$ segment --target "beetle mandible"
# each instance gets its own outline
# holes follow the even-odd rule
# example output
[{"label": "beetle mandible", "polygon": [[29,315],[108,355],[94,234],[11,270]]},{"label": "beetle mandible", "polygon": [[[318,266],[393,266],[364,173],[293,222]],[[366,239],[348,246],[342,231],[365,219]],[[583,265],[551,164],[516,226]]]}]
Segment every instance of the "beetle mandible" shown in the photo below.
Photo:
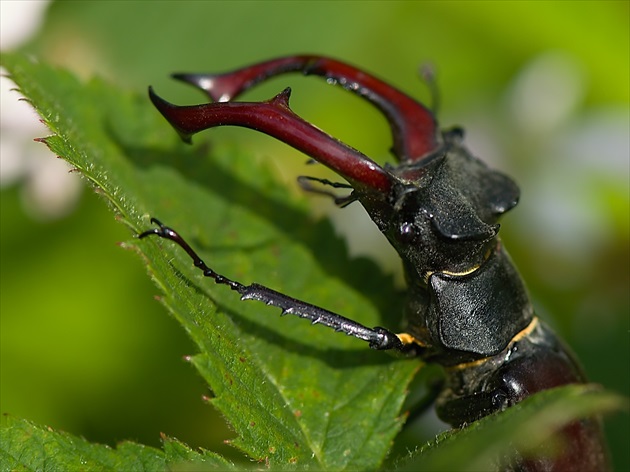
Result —
[{"label": "beetle mandible", "polygon": [[[213,102],[195,106],[175,106],[148,89],[151,101],[185,141],[190,142],[192,135],[208,128],[229,125],[251,128],[279,139],[333,170],[347,181],[347,185],[311,178],[323,184],[351,188],[350,196],[335,199],[341,207],[358,200],[402,259],[408,289],[405,311],[407,331],[399,334],[382,327],[370,328],[322,308],[295,299],[258,284],[245,285],[222,276],[209,268],[178,233],[152,218],[157,227],[140,234],[140,238],[154,235],[174,241],[184,249],[205,275],[241,294],[241,299],[259,300],[298,316],[368,342],[373,349],[398,351],[443,365],[446,372],[445,386],[435,403],[439,417],[456,428],[506,408],[541,390],[586,380],[572,354],[544,322],[536,317],[522,280],[498,237],[498,219],[517,204],[520,190],[510,178],[490,168],[463,147],[463,130],[456,128],[440,132],[433,113],[417,101],[379,79],[348,64],[323,56],[299,55],[269,60],[224,74],[174,74],[176,78],[202,89]],[[289,72],[320,76],[355,93],[377,107],[385,116],[391,128],[396,166],[380,166],[362,153],[333,138],[296,115],[289,107],[290,88],[265,102],[233,102],[236,97],[262,81]],[[570,424],[563,431],[567,446],[558,457],[521,460],[505,466],[509,470],[606,470],[609,466],[598,422],[592,419]],[[308,188],[309,180],[302,179],[302,185]]]}]

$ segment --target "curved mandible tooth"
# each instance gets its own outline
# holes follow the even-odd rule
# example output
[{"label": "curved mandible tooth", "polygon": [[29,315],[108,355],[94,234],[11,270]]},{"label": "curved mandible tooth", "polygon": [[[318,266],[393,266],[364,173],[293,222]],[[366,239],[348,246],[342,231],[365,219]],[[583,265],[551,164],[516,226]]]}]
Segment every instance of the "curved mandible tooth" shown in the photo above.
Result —
[{"label": "curved mandible tooth", "polygon": [[328,57],[313,55],[298,55],[274,59],[222,74],[173,74],[174,78],[190,83],[206,92],[213,101],[223,102],[232,100],[245,91],[263,81],[278,75],[291,72],[302,72],[306,75],[315,75],[325,77],[329,82],[337,84],[371,102],[386,116],[391,128],[394,142],[392,152],[399,161],[406,163],[418,161],[438,147],[438,126],[432,112],[420,103],[401,91],[377,78],[348,64]]},{"label": "curved mandible tooth", "polygon": [[239,102],[213,103],[190,106],[177,106],[166,101],[157,95],[150,86],[148,95],[155,106],[186,142],[190,142],[193,134],[209,128],[221,126],[238,126],[253,129],[269,135],[301,151],[331,169],[350,182],[353,187],[360,191],[375,191],[385,196],[391,188],[394,178],[376,163],[358,151],[336,139],[296,115],[289,107],[290,87],[270,100],[263,102]]}]

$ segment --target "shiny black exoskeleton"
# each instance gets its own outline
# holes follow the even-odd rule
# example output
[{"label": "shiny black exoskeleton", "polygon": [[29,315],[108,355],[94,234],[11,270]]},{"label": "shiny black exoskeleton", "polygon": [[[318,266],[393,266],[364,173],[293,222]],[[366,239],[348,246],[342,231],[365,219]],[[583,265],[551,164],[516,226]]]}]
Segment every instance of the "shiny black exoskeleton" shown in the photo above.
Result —
[{"label": "shiny black exoskeleton", "polygon": [[[346,180],[353,193],[337,200],[341,205],[359,201],[402,259],[408,286],[406,310],[407,331],[399,334],[381,327],[370,328],[321,308],[300,301],[257,284],[246,286],[214,272],[176,232],[153,219],[158,226],[141,234],[141,238],[154,235],[173,240],[185,250],[204,274],[240,293],[242,298],[262,301],[290,313],[367,341],[372,348],[398,350],[445,366],[446,384],[436,403],[439,417],[457,427],[508,407],[543,389],[586,381],[572,355],[547,326],[536,317],[524,285],[498,236],[498,219],[517,204],[520,191],[510,178],[489,168],[465,149],[461,129],[440,132],[433,114],[420,103],[386,83],[347,64],[325,57],[304,55],[279,58],[224,74],[178,74],[174,76],[204,90],[214,103],[179,107],[164,101],[150,89],[150,99],[185,141],[200,130],[225,125],[248,127],[270,135],[298,149],[334,171]],[[321,76],[363,97],[382,111],[391,126],[397,165],[382,167],[361,153],[337,140],[295,115],[289,108],[290,88],[265,103],[233,102],[240,93],[273,76],[294,71]],[[505,466],[510,470],[605,470],[609,467],[598,423],[592,419],[568,425],[561,433],[565,436],[567,447],[558,457],[519,461]],[[325,185],[346,186],[312,178]]]}]

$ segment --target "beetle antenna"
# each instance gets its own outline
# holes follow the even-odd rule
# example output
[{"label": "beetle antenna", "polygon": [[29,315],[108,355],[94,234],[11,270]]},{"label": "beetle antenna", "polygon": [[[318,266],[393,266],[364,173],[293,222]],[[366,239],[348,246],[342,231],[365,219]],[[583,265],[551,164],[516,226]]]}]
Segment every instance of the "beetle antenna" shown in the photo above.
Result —
[{"label": "beetle antenna", "polygon": [[420,66],[419,71],[419,75],[429,90],[431,103],[430,109],[434,115],[438,115],[441,104],[439,89],[437,85],[435,68],[432,64],[426,63]]},{"label": "beetle antenna", "polygon": [[317,182],[335,188],[353,189],[353,187],[347,184],[338,182],[333,182],[329,180],[310,176],[298,176],[297,181],[302,190],[313,193],[327,196],[333,199],[335,204],[341,208],[344,208],[358,199],[353,192],[346,196],[339,196],[332,192],[313,185],[311,182]]}]

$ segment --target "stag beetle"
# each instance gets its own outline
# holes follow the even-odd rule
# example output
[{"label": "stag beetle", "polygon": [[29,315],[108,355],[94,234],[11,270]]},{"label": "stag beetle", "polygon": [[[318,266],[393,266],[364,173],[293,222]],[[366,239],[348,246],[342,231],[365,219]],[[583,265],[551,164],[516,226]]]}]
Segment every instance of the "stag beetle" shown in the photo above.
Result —
[{"label": "stag beetle", "polygon": [[[439,417],[456,428],[506,408],[539,391],[566,384],[585,382],[585,377],[570,351],[535,314],[523,282],[499,238],[499,218],[517,204],[520,190],[510,178],[490,168],[463,147],[463,131],[458,128],[440,132],[433,113],[417,101],[379,79],[352,66],[324,56],[299,55],[270,60],[224,74],[176,74],[172,77],[196,86],[207,94],[213,102],[194,106],[177,106],[163,100],[149,87],[151,101],[185,141],[190,142],[193,134],[212,127],[231,125],[250,128],[268,134],[307,154],[348,181],[347,185],[314,178],[302,178],[301,183],[308,189],[311,181],[351,189],[350,196],[335,199],[341,207],[358,200],[401,257],[408,288],[405,312],[407,331],[399,334],[382,327],[370,328],[332,312],[298,300],[258,284],[245,285],[222,276],[209,268],[179,234],[152,218],[157,227],[140,234],[140,238],[154,235],[174,241],[184,249],[205,275],[241,294],[241,299],[259,300],[282,310],[368,342],[372,349],[400,351],[444,366],[446,374],[445,385],[435,404]],[[396,166],[380,166],[360,152],[339,141],[297,116],[289,107],[290,88],[265,102],[233,102],[240,94],[268,78],[291,72],[320,76],[364,98],[384,114],[391,128]],[[562,432],[567,447],[555,458],[522,459],[503,466],[508,470],[605,470],[609,467],[598,421],[586,420],[568,425]]]}]

